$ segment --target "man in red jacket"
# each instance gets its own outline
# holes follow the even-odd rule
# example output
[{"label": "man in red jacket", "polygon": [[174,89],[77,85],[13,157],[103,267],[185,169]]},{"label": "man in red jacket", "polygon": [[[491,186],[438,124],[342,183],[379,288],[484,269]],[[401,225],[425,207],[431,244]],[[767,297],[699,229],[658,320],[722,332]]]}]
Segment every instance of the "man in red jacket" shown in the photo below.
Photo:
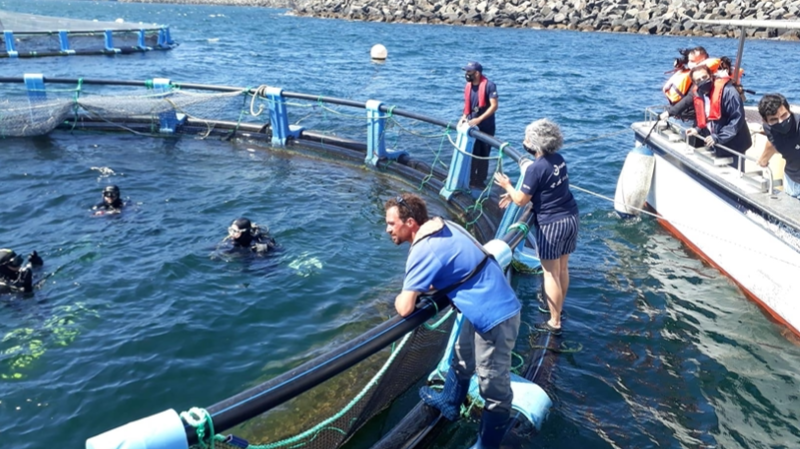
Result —
[{"label": "man in red jacket", "polygon": [[[460,123],[467,122],[470,127],[475,126],[483,133],[494,136],[495,132],[495,115],[498,105],[498,96],[495,84],[482,75],[482,65],[477,62],[470,62],[462,68],[465,72],[466,83],[464,93],[464,107]],[[488,172],[488,159],[491,149],[489,144],[476,140],[473,147],[473,155],[478,157],[473,158],[471,163],[470,186],[484,188]]]}]

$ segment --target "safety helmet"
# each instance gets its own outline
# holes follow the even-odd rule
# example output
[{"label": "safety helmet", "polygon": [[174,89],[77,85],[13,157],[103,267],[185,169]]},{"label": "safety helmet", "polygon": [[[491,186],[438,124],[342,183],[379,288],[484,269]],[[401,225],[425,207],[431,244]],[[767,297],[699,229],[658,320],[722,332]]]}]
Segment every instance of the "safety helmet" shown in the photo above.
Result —
[{"label": "safety helmet", "polygon": [[118,199],[120,196],[120,192],[119,188],[115,185],[110,185],[106,187],[105,187],[103,191],[103,195],[104,197],[108,197],[114,200]]},{"label": "safety helmet", "polygon": [[21,266],[22,262],[22,258],[18,255],[11,249],[0,249],[0,266],[4,266],[8,265],[10,266],[17,267]]}]

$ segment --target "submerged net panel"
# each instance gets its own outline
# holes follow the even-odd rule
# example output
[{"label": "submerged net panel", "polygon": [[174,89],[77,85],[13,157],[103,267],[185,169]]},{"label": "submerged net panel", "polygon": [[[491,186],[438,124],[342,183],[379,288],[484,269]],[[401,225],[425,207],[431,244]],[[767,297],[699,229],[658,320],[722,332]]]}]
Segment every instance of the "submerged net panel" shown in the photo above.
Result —
[{"label": "submerged net panel", "polygon": [[[444,170],[448,169],[456,135],[456,122],[447,128],[421,121],[395,115],[387,111],[383,116],[386,120],[385,135],[386,148],[390,151],[399,151],[403,150],[413,153],[413,157]],[[331,105],[326,103],[291,99],[286,99],[290,122],[332,137],[351,139],[360,142],[366,142],[368,133],[367,115],[365,110],[351,107]]]},{"label": "submerged net panel", "polygon": [[[264,449],[281,448],[328,449],[340,447],[361,427],[432,370],[438,362],[448,340],[454,317],[446,311],[435,324],[422,326],[385,350],[376,354],[348,370],[299,396],[280,407],[253,419],[231,430],[230,434],[243,439],[253,445]],[[225,436],[218,434],[215,447],[232,448],[240,446],[224,443]],[[197,444],[192,449],[200,449],[203,445]]]},{"label": "submerged net panel", "polygon": [[165,92],[145,88],[105,89],[93,85],[91,90],[79,85],[72,87],[50,86],[41,91],[35,91],[31,97],[23,84],[0,84],[0,137],[26,137],[46,134],[73,117],[84,117],[116,124],[121,129],[126,129],[126,124],[131,121],[151,123],[153,132],[157,132],[161,114],[168,113],[182,114],[201,121],[228,120],[236,122],[268,120],[268,114],[257,117],[249,117],[247,113],[247,96],[242,92],[197,92],[175,89]]},{"label": "submerged net panel", "polygon": [[[156,48],[161,49],[171,48],[173,43],[169,41],[168,28],[157,24],[104,22],[16,13],[0,11],[0,54],[8,57],[5,32],[11,32],[13,36],[12,46],[17,55],[25,57],[76,54],[93,54],[114,52],[118,50],[126,52],[135,51],[143,51]],[[111,38],[107,41],[106,31],[110,32]]]},{"label": "submerged net panel", "polygon": [[60,30],[68,30],[72,32],[86,32],[110,29],[111,30],[138,30],[142,28],[159,28],[160,26],[155,24],[106,22],[47,16],[12,12],[6,11],[0,11],[0,31],[10,30],[16,33],[45,32],[52,32],[56,33]]}]

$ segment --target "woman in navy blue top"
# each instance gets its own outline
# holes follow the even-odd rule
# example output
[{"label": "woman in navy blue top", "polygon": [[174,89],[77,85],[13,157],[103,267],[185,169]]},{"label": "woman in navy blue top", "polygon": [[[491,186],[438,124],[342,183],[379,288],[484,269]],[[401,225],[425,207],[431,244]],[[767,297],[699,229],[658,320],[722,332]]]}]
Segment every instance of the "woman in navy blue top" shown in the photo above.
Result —
[{"label": "woman in navy blue top", "polygon": [[569,179],[567,167],[563,157],[557,153],[563,144],[563,138],[559,126],[545,118],[533,122],[526,127],[523,147],[535,157],[535,161],[526,160],[521,163],[521,170],[524,174],[521,189],[516,190],[507,176],[501,173],[495,173],[495,183],[507,191],[501,197],[499,205],[504,209],[512,202],[518,206],[523,206],[532,201],[535,218],[537,246],[544,274],[544,285],[550,316],[548,321],[537,327],[541,330],[557,334],[561,333],[561,312],[569,283],[568,258],[576,248],[579,224],[579,214],[577,205],[569,187]]}]

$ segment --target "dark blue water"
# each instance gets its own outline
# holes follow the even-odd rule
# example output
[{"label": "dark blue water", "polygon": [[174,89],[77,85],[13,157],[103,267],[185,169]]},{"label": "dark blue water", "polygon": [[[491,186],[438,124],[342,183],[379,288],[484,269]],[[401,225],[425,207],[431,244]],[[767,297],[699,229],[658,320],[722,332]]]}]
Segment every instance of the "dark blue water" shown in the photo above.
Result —
[{"label": "dark blue water", "polygon": [[[5,448],[80,447],[86,437],[164,409],[209,405],[304,361],[387,317],[401,280],[405,254],[383,235],[381,202],[407,185],[362,169],[270,151],[244,142],[56,132],[45,138],[0,140],[0,246],[41,251],[50,275],[32,299],[0,298],[0,433]],[[268,9],[72,1],[4,0],[0,9],[90,19],[169,23],[180,46],[173,51],[114,57],[83,57],[0,61],[0,77],[38,71],[48,77],[127,79],[171,78],[180,81],[243,86],[274,85],[290,90],[365,100],[371,98],[452,121],[460,114],[463,62],[479,59],[500,92],[497,136],[518,143],[526,123],[544,116],[562,124],[569,147],[565,151],[574,184],[610,197],[632,137],[628,124],[642,117],[643,107],[663,103],[659,88],[678,48],[704,44],[712,55],[735,55],[735,40],[440,26],[396,25],[296,18]],[[578,193],[583,222],[580,246],[572,261],[565,327],[570,340],[583,344],[583,352],[560,357],[553,379],[555,405],[542,434],[529,447],[707,447],[748,448],[800,446],[800,348],[724,277],[703,263],[652,221],[619,222],[604,199]],[[753,41],[746,46],[747,87],[758,92],[779,91],[798,102],[798,43]],[[268,225],[283,249],[264,260],[232,257],[215,250],[229,222],[239,214]],[[120,216],[94,218],[88,210],[106,183],[120,184],[132,207]],[[514,281],[533,323],[539,278],[530,276]],[[389,48],[389,61],[378,66],[369,62],[369,48],[377,42]]]}]

